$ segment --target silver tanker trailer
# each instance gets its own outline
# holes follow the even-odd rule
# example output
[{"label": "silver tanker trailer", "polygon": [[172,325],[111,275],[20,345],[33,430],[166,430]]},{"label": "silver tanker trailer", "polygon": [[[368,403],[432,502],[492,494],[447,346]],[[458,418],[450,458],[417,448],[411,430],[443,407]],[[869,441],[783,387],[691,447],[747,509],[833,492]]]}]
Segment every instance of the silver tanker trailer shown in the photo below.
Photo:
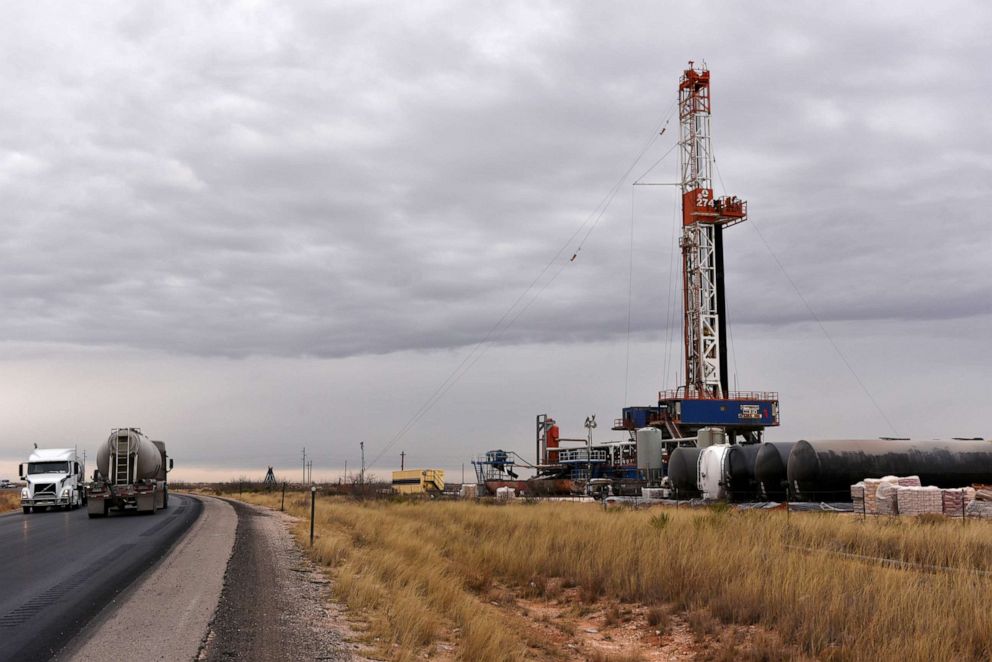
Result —
[{"label": "silver tanker trailer", "polygon": [[168,504],[167,472],[172,469],[173,461],[167,457],[164,441],[152,441],[138,428],[114,428],[106,441],[97,451],[97,467],[94,478],[87,491],[88,513],[91,518],[108,515],[111,508],[121,511],[131,507],[140,512],[154,513],[158,508],[166,508]]}]

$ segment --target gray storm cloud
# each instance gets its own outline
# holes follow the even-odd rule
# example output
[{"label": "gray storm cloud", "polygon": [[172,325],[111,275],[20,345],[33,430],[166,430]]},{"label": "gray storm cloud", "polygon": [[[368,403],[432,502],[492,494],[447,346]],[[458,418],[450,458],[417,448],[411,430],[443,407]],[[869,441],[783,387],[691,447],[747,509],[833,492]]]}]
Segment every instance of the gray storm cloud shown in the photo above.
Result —
[{"label": "gray storm cloud", "polygon": [[[263,3],[219,5],[105,3],[79,8],[49,2],[5,8],[0,63],[0,194],[4,202],[0,265],[4,341],[128,347],[202,356],[344,356],[471,345],[479,340],[589,215],[673,107],[678,77],[688,58],[706,59],[714,72],[714,148],[728,192],[747,198],[761,235],[743,225],[727,238],[731,311],[737,324],[789,325],[810,317],[775,263],[776,257],[823,321],[964,318],[991,313],[992,283],[985,274],[992,255],[992,231],[985,217],[992,171],[986,29],[990,12],[981,5],[822,8],[812,4],[663,8],[651,2],[617,7],[545,3],[499,5]],[[634,223],[634,333],[664,334],[672,255],[672,193],[662,189],[630,189],[628,179],[573,264],[574,240],[535,289],[542,295],[498,340],[510,344],[608,340],[626,333],[630,225]],[[676,117],[632,174],[642,173],[676,139]],[[647,178],[674,180],[674,153]]]}]

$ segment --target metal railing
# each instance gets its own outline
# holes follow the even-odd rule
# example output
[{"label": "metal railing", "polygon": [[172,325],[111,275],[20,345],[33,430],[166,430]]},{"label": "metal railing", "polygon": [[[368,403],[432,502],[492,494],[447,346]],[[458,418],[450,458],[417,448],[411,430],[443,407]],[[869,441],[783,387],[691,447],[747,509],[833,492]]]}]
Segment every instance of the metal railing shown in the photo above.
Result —
[{"label": "metal railing", "polygon": [[608,458],[608,454],[606,450],[600,449],[593,449],[589,453],[589,449],[581,448],[576,449],[567,449],[559,451],[559,463],[580,462],[606,462]]},{"label": "metal railing", "polygon": [[[724,399],[729,400],[740,400],[745,401],[750,400],[767,401],[778,400],[779,396],[778,392],[770,391],[730,391]],[[708,394],[699,392],[694,389],[688,389],[682,388],[665,390],[659,392],[658,397],[659,401],[666,400],[691,399],[713,399]]]}]

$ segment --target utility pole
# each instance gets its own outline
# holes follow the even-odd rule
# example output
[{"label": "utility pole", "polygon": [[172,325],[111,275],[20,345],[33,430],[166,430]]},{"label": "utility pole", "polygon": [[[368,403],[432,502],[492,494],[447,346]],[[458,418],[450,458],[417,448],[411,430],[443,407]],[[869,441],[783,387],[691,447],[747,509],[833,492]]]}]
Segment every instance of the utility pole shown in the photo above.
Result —
[{"label": "utility pole", "polygon": [[364,485],[365,461],[364,450],[364,441],[360,442],[361,454],[361,463],[360,484]]},{"label": "utility pole", "polygon": [[405,470],[405,451],[401,451],[401,471]]},{"label": "utility pole", "polygon": [[311,493],[311,500],[310,523],[310,546],[313,547],[314,535],[315,504],[316,491],[316,487],[312,485],[310,489]]},{"label": "utility pole", "polygon": [[307,467],[306,452],[305,446],[302,450],[303,462],[303,483],[306,484],[307,480],[306,471]]}]

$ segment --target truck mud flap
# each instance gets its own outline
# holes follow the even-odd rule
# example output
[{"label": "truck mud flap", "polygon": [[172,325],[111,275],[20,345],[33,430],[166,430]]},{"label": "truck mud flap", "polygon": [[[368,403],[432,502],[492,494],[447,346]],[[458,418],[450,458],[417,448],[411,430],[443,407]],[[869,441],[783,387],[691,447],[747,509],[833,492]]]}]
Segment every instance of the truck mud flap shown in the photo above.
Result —
[{"label": "truck mud flap", "polygon": [[87,511],[90,518],[108,516],[109,504],[106,499],[91,497],[87,501]]},{"label": "truck mud flap", "polygon": [[146,494],[140,494],[136,496],[137,512],[147,512],[154,513],[156,510],[157,493],[153,492]]}]

